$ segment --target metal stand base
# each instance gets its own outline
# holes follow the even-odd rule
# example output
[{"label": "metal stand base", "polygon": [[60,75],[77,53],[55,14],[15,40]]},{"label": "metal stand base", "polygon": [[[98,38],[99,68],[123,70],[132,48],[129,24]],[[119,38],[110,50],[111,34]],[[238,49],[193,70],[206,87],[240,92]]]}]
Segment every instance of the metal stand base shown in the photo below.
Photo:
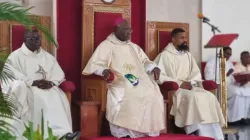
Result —
[{"label": "metal stand base", "polygon": [[228,136],[229,134],[234,135],[235,135],[236,139],[237,140],[239,140],[238,129],[234,128],[224,128],[222,129],[225,139],[226,140],[228,140]]}]

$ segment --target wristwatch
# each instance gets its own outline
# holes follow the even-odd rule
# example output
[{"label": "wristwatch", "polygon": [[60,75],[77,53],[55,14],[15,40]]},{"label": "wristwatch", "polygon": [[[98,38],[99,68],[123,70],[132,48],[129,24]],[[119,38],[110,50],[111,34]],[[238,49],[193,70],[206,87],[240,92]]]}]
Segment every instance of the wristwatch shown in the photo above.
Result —
[{"label": "wristwatch", "polygon": [[193,87],[197,87],[197,82],[196,81],[192,81],[190,82]]}]

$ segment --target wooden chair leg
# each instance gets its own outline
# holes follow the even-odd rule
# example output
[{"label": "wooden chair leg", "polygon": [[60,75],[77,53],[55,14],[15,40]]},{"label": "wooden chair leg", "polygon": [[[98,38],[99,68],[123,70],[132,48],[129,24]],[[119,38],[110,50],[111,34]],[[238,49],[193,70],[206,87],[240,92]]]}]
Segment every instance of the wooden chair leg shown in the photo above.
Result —
[{"label": "wooden chair leg", "polygon": [[69,92],[64,93],[66,94],[68,100],[70,105],[71,105],[71,93]]},{"label": "wooden chair leg", "polygon": [[99,136],[101,134],[102,126],[105,113],[105,112],[101,110],[99,114],[99,118],[98,116],[99,121],[98,119],[99,125],[98,127],[99,131]]},{"label": "wooden chair leg", "polygon": [[100,102],[94,101],[82,101],[78,103],[80,105],[81,115],[81,136],[84,137],[98,137],[100,135],[100,131],[98,121],[99,123],[98,112],[98,107],[100,104]]}]

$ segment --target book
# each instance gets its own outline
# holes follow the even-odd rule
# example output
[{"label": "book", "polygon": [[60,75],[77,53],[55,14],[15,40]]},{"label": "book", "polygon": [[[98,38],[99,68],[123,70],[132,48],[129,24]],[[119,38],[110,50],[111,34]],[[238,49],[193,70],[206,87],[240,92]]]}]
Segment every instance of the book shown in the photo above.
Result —
[{"label": "book", "polygon": [[237,73],[233,74],[234,78],[237,83],[241,83],[245,81],[249,81],[250,77],[250,73],[246,72],[241,72],[243,73]]}]

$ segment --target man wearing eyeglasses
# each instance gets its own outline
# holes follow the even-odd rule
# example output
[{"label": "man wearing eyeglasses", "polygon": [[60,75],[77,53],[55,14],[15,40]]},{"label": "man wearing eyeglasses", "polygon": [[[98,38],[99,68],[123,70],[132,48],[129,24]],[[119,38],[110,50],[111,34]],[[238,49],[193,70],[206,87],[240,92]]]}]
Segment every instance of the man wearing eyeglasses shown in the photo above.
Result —
[{"label": "man wearing eyeglasses", "polygon": [[[58,87],[64,80],[65,76],[63,72],[55,58],[47,52],[41,48],[41,37],[37,30],[31,30],[33,31],[26,30],[24,34],[24,42],[20,48],[10,54],[6,62],[5,66],[12,74],[14,80],[7,85],[5,85],[9,87],[7,93],[16,97],[16,102],[18,109],[18,116],[15,116],[23,123],[27,123],[27,121],[32,121],[35,129],[38,126],[42,126],[41,121],[42,115],[43,111],[45,134],[44,138],[48,138],[48,127],[52,128],[53,134],[60,137],[65,140],[77,140],[79,136],[78,132],[72,134],[72,123],[70,110],[70,106],[66,96]],[[17,130],[18,130],[16,136],[21,137],[25,127],[19,124]]]},{"label": "man wearing eyeglasses", "polygon": [[[108,82],[107,105],[106,117],[110,125],[111,134],[115,137],[121,138],[122,137],[129,137],[133,138],[150,136],[152,137],[159,136],[159,132],[165,128],[164,123],[164,100],[157,84],[155,80],[159,79],[160,69],[156,67],[156,64],[148,59],[146,55],[140,47],[130,41],[132,31],[127,20],[120,18],[116,20],[114,32],[110,35],[99,45],[90,59],[87,65],[83,71],[84,76],[94,74],[102,76]],[[110,81],[111,76],[114,75],[114,79]]]}]

